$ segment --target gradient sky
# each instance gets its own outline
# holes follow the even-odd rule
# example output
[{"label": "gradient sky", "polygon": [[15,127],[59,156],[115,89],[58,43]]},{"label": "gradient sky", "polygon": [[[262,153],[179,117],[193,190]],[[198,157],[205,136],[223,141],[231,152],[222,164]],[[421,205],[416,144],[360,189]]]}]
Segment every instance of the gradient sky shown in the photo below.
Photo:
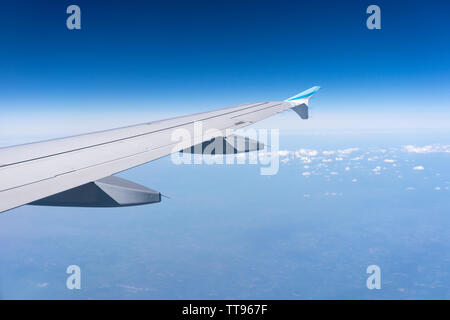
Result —
[{"label": "gradient sky", "polygon": [[[2,112],[1,135],[6,135],[61,122],[93,123],[86,130],[132,123],[143,118],[160,118],[165,115],[182,114],[255,101],[284,99],[312,86],[319,85],[323,88],[314,100],[320,118],[354,114],[344,127],[362,127],[373,124],[373,115],[381,114],[380,119],[392,118],[397,120],[385,126],[391,127],[405,119],[413,129],[425,119],[426,127],[445,127],[450,115],[448,108],[450,97],[450,3],[442,1],[375,1],[381,8],[382,30],[366,29],[366,8],[372,1],[133,1],[8,1],[1,4],[0,37],[3,48],[0,52],[0,107]],[[66,7],[71,4],[80,5],[82,14],[82,31],[69,31],[66,27]]]},{"label": "gradient sky", "polygon": [[[323,88],[311,99],[311,119],[302,122],[292,111],[261,122],[258,126],[281,128],[280,147],[285,153],[276,176],[260,176],[260,166],[173,165],[169,157],[123,172],[120,176],[171,196],[160,204],[116,209],[40,207],[24,206],[0,216],[0,298],[264,298],[360,298],[449,299],[450,251],[448,196],[450,191],[450,88],[450,3],[446,1],[179,1],[6,1],[0,7],[0,146],[120,126],[249,102],[285,99],[317,84]],[[69,291],[65,286],[67,265],[79,264],[83,271],[83,291]],[[366,290],[366,267],[374,263],[382,267],[383,290]],[[82,7],[82,30],[70,32],[66,27],[66,8],[73,3]],[[381,6],[382,30],[366,29],[366,8],[373,3]]]}]

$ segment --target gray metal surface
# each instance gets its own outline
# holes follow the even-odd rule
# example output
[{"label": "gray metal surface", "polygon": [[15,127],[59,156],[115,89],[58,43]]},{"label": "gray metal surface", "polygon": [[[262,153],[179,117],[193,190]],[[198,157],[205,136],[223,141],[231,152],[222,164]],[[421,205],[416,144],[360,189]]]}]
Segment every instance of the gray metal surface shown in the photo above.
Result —
[{"label": "gray metal surface", "polygon": [[303,104],[296,106],[291,109],[296,112],[301,118],[302,119],[307,119],[309,118],[309,114],[308,109],[309,109],[308,105],[304,104]]},{"label": "gray metal surface", "polygon": [[204,131],[211,129],[223,130],[216,136],[226,135],[225,129],[239,129],[308,101],[287,102],[281,101],[246,104],[214,111],[202,113],[100,132],[0,149],[0,213],[5,211],[26,204],[72,189],[162,157],[180,151],[173,148],[179,142],[173,142],[171,138],[174,130],[185,129],[193,135],[193,141],[185,148],[206,140],[203,136],[195,136],[194,123],[201,121]]}]

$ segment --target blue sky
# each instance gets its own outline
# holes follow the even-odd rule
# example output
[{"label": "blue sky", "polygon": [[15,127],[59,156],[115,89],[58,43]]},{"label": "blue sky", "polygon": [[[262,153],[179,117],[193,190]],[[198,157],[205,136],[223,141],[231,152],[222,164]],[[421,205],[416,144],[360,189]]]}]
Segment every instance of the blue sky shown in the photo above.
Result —
[{"label": "blue sky", "polygon": [[[23,206],[0,216],[0,298],[215,298],[305,299],[310,298],[402,298],[449,299],[450,223],[448,213],[450,138],[450,36],[449,3],[442,1],[137,1],[79,1],[3,1],[0,13],[0,146],[98,130],[249,102],[284,99],[313,86],[323,87],[311,100],[311,118],[303,122],[291,111],[261,122],[259,128],[281,128],[280,147],[284,153],[277,176],[260,176],[258,166],[176,166],[167,157],[125,172],[119,175],[171,196],[160,204],[116,209],[51,208]],[[65,286],[67,265],[79,264],[83,271],[83,290],[70,292]],[[366,267],[370,264],[379,264],[383,273],[383,290],[366,290]],[[82,30],[69,32],[66,27],[66,7],[72,3],[82,7]],[[381,7],[382,30],[366,29],[366,6],[376,3]]]}]

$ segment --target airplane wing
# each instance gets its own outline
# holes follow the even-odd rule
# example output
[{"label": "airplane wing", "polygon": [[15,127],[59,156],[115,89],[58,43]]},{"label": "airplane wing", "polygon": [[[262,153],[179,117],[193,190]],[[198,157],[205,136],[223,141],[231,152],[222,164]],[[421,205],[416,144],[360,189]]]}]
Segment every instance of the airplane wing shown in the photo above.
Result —
[{"label": "airplane wing", "polygon": [[0,213],[26,204],[41,205],[72,206],[107,207],[134,205],[157,202],[161,201],[161,193],[114,176],[114,174],[182,150],[176,148],[180,141],[173,141],[174,130],[184,129],[194,138],[184,147],[188,148],[203,143],[210,138],[195,135],[195,126],[201,123],[204,131],[215,129],[221,131],[215,137],[226,137],[226,129],[239,129],[291,108],[304,119],[308,119],[308,100],[320,87],[314,87],[286,100],[245,104],[213,111],[201,113],[99,132],[4,148],[0,148]]}]

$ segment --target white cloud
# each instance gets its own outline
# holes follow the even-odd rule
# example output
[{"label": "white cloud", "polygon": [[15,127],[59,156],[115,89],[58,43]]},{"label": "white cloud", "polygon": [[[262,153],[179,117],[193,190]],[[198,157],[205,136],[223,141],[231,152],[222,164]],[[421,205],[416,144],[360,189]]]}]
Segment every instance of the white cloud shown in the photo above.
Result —
[{"label": "white cloud", "polygon": [[302,156],[298,158],[305,163],[311,163],[311,159],[308,157],[307,157]]},{"label": "white cloud", "polygon": [[351,182],[355,182],[354,183],[358,181],[359,180],[355,178],[351,180],[353,181]]},{"label": "white cloud", "polygon": [[342,155],[350,154],[351,153],[359,150],[359,148],[348,148],[346,149],[342,149],[338,150],[338,153]]},{"label": "white cloud", "polygon": [[411,187],[407,187],[406,190],[410,191],[415,190],[415,188],[410,186]]},{"label": "white cloud", "polygon": [[318,151],[317,150],[305,149],[298,149],[300,150],[295,151],[295,155],[298,159],[299,158],[302,156],[316,156],[318,155]]},{"label": "white cloud", "polygon": [[450,145],[446,145],[434,144],[432,145],[428,145],[421,147],[416,146],[412,145],[407,145],[402,148],[407,152],[416,153],[426,154],[427,153],[435,153],[439,152],[450,153]]},{"label": "white cloud", "polygon": [[120,284],[116,286],[119,287],[136,293],[137,292],[143,291],[147,291],[151,290],[149,288],[145,288],[137,287],[129,285],[124,285]]},{"label": "white cloud", "polygon": [[384,162],[389,163],[393,163],[397,160],[389,159],[385,159]]},{"label": "white cloud", "polygon": [[422,166],[417,166],[413,167],[413,170],[424,170],[424,167]]},{"label": "white cloud", "polygon": [[311,175],[311,173],[307,171],[306,171],[301,174],[306,177],[307,177]]},{"label": "white cloud", "polygon": [[290,153],[290,151],[286,150],[280,150],[279,152],[278,150],[278,154],[280,157],[284,157],[289,155]]},{"label": "white cloud", "polygon": [[343,194],[341,191],[340,193],[334,192],[325,192],[324,195],[327,196],[342,196]]}]

